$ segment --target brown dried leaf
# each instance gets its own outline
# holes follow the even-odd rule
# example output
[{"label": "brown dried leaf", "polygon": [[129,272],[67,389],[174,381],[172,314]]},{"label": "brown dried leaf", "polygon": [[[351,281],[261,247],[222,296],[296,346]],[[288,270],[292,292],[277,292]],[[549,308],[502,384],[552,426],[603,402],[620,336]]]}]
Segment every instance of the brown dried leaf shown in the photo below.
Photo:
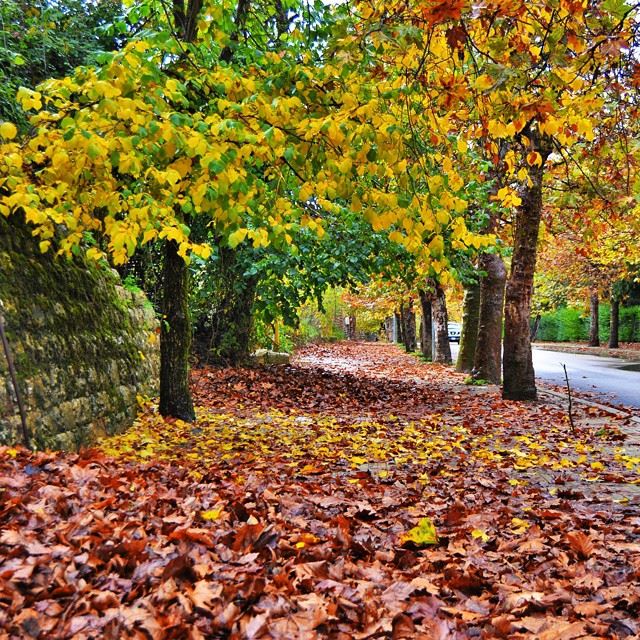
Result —
[{"label": "brown dried leaf", "polygon": [[594,546],[589,536],[582,532],[578,531],[579,532],[570,532],[566,534],[566,538],[572,550],[582,559],[588,559],[593,552]]}]

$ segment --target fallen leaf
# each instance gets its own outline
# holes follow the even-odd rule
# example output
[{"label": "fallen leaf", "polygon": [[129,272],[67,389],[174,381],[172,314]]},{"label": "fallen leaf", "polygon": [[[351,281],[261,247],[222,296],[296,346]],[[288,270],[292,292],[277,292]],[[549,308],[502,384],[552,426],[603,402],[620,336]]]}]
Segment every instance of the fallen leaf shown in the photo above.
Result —
[{"label": "fallen leaf", "polygon": [[435,526],[429,518],[426,517],[421,519],[418,525],[400,536],[400,541],[402,545],[409,543],[415,544],[417,547],[428,545],[437,544],[438,538]]}]

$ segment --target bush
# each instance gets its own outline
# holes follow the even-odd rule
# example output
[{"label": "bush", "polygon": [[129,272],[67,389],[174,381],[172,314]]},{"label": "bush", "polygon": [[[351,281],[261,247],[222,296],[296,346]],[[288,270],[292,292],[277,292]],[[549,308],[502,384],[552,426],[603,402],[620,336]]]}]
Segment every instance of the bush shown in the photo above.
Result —
[{"label": "bush", "polygon": [[[590,318],[583,310],[569,307],[562,307],[551,313],[542,314],[536,339],[540,341],[557,342],[574,342],[587,341],[589,338]],[[640,306],[621,307],[620,316],[619,339],[623,342],[640,342]],[[600,341],[605,344],[609,338],[610,306],[606,304],[599,304],[599,315]]]}]

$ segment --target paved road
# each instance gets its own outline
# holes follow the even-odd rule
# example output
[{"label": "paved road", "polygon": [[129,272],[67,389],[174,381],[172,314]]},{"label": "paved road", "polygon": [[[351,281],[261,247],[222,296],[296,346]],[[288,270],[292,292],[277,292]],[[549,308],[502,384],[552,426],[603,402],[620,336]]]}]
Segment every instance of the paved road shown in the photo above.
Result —
[{"label": "paved road", "polygon": [[[565,386],[565,381],[562,363],[566,364],[570,382],[572,388],[581,391],[598,395],[594,399],[640,408],[640,362],[632,363],[619,359],[551,351],[533,348],[533,360],[536,377],[544,381]],[[452,356],[456,358],[458,345],[452,343]]]},{"label": "paved road", "polygon": [[620,359],[578,354],[573,354],[542,350],[534,348],[533,353],[534,369],[538,378],[557,384],[565,385],[564,373],[561,363],[566,364],[571,387],[578,390],[596,393],[601,399],[640,408],[640,362],[633,363]]}]

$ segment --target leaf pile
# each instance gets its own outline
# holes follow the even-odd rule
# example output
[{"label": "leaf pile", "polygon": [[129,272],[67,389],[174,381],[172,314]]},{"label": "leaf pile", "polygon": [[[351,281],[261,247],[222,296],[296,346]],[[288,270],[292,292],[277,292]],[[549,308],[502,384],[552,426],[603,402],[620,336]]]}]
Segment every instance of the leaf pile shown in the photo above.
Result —
[{"label": "leaf pile", "polygon": [[[389,346],[349,344],[307,351],[291,369],[255,369],[246,380],[242,371],[198,371],[194,384],[201,403],[197,425],[163,420],[149,408],[129,432],[102,442],[101,449],[67,455],[0,448],[0,638],[337,638],[543,638],[629,638],[640,632],[640,526],[637,460],[622,447],[613,424],[606,439],[589,429],[587,415],[573,440],[560,411],[552,407],[501,402],[494,390],[461,387],[457,376],[420,363]],[[390,401],[395,412],[383,412],[375,388],[394,389],[405,403]],[[221,381],[246,381],[244,394]],[[409,403],[412,396],[432,398],[432,404]],[[309,408],[314,391],[319,399],[316,411]],[[242,396],[241,408],[231,398],[238,392]]]}]

